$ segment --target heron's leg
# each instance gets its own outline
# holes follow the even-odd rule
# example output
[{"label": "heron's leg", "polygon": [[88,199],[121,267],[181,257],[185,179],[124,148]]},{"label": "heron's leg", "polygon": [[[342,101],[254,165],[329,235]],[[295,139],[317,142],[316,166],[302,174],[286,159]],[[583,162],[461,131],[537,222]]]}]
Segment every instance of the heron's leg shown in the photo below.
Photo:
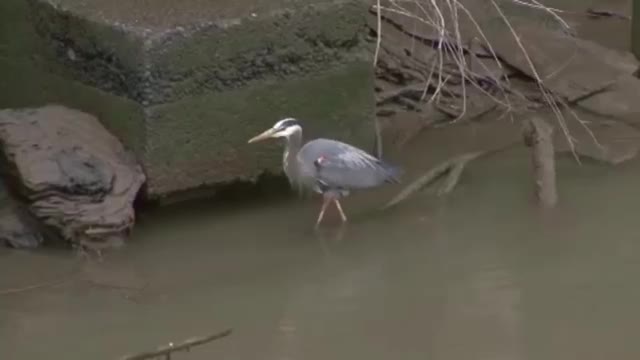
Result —
[{"label": "heron's leg", "polygon": [[331,201],[331,197],[325,196],[323,198],[323,204],[321,209],[316,223],[316,227],[318,227],[322,220],[324,216],[324,214],[327,208]]},{"label": "heron's leg", "polygon": [[347,222],[347,218],[344,212],[338,199],[333,199],[340,214],[341,218],[343,222]]}]

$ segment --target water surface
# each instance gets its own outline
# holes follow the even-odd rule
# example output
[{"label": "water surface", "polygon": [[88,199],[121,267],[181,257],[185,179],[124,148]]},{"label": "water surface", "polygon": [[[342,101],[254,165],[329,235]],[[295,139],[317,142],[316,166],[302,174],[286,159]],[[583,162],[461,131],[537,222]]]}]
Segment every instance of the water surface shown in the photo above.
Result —
[{"label": "water surface", "polygon": [[[635,275],[640,272],[640,249],[637,244],[639,163],[631,163],[613,172],[603,165],[578,165],[569,159],[559,162],[561,206],[551,214],[540,214],[531,200],[527,153],[517,150],[474,163],[455,194],[447,200],[418,199],[387,213],[378,213],[372,205],[382,200],[375,193],[355,197],[345,205],[353,221],[341,233],[330,223],[317,234],[312,229],[318,203],[286,200],[225,209],[215,206],[143,216],[130,246],[121,252],[109,254],[103,263],[86,263],[73,280],[56,286],[0,296],[0,349],[5,359],[111,359],[129,352],[147,350],[166,343],[233,327],[234,333],[228,338],[175,357],[182,359],[509,359],[632,359],[640,356],[636,335],[640,330],[640,294]],[[66,255],[0,251],[1,289],[66,276],[76,260]]]}]

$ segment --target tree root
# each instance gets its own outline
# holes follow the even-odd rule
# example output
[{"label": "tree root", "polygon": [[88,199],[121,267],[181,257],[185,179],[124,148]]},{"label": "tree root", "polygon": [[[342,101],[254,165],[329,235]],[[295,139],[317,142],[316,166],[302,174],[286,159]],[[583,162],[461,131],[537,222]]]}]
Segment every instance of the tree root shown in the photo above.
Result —
[{"label": "tree root", "polygon": [[170,359],[173,353],[179,351],[188,351],[193,347],[226,337],[232,333],[232,329],[228,329],[222,332],[202,337],[197,337],[186,340],[178,344],[169,343],[169,344],[158,349],[158,350],[123,356],[119,360],[140,360],[151,359],[163,356],[166,359]]}]

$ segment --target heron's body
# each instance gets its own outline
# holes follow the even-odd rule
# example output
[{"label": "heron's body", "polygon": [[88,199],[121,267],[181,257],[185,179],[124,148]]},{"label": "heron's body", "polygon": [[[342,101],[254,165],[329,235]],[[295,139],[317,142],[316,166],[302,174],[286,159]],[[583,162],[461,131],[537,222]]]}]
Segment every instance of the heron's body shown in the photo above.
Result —
[{"label": "heron's body", "polygon": [[379,186],[385,183],[397,181],[397,171],[380,160],[365,152],[348,144],[333,140],[319,138],[306,143],[298,152],[296,158],[298,163],[299,177],[316,192],[321,193],[332,191],[343,196],[347,196],[351,190],[365,189]]},{"label": "heron's body", "polygon": [[347,221],[338,199],[348,195],[352,190],[365,189],[399,181],[399,169],[391,166],[362,150],[353,146],[339,141],[321,138],[310,141],[302,146],[302,129],[295,119],[289,118],[280,121],[272,128],[250,140],[250,142],[261,140],[268,137],[281,137],[286,139],[283,160],[283,168],[290,182],[293,186],[306,188],[323,195],[324,201],[317,223],[321,221],[327,206],[331,201],[335,202],[343,221]]}]

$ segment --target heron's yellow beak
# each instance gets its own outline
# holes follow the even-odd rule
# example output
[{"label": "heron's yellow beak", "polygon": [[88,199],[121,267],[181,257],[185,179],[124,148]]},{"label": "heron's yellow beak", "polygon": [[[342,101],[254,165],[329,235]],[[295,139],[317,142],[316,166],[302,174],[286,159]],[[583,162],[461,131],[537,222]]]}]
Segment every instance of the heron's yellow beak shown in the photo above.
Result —
[{"label": "heron's yellow beak", "polygon": [[264,140],[272,137],[276,132],[273,128],[271,128],[252,138],[248,141],[248,143],[252,143]]}]

